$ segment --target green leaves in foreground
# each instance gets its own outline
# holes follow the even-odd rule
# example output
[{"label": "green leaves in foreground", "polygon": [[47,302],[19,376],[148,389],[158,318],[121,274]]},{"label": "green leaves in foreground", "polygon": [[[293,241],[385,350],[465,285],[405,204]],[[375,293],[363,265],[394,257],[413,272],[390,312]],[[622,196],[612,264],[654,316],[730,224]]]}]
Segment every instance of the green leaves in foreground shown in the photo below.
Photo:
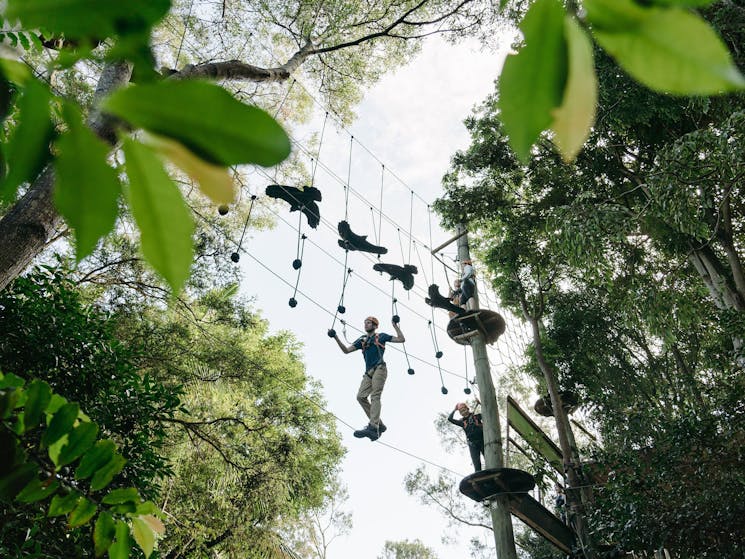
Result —
[{"label": "green leaves in foreground", "polygon": [[64,109],[68,130],[57,142],[58,155],[55,166],[57,171],[54,198],[55,205],[65,219],[75,232],[76,259],[79,261],[92,252],[99,240],[113,229],[118,211],[118,201],[121,189],[116,173],[107,161],[109,147],[84,125],[80,114],[76,107],[66,104]]},{"label": "green leaves in foreground", "polygon": [[[96,517],[92,543],[97,558],[108,552],[110,558],[129,558],[133,540],[149,558],[155,547],[158,535],[164,532],[164,524],[154,515],[159,511],[151,501],[143,502],[136,488],[118,488],[94,499],[88,496],[107,487],[125,463],[112,441],[105,439],[93,444],[99,427],[88,420],[75,403],[68,403],[60,396],[52,393],[48,383],[36,380],[27,385],[20,377],[0,374],[0,401],[6,406],[0,425],[0,441],[4,457],[0,464],[0,500],[33,503],[49,500],[47,517],[66,516],[69,528],[74,530],[88,524]],[[66,477],[61,466],[77,463],[75,478]]]},{"label": "green leaves in foreground", "polygon": [[279,124],[263,110],[241,103],[221,87],[206,82],[190,81],[166,81],[154,84],[132,86],[114,93],[104,104],[104,109],[136,126],[157,134],[179,141],[193,152],[209,162],[224,166],[249,163],[269,166],[278,164],[288,156],[290,151],[290,140]]},{"label": "green leaves in foreground", "polygon": [[126,161],[126,168],[130,179],[129,200],[132,213],[141,233],[141,246],[144,256],[171,286],[174,291],[178,291],[189,276],[193,252],[192,239],[193,225],[192,216],[177,187],[170,179],[157,155],[148,147],[128,139],[123,144]]},{"label": "green leaves in foreground", "polygon": [[[679,8],[642,7],[629,0],[587,0],[588,20],[593,27],[593,34],[598,43],[616,59],[620,66],[641,83],[657,91],[682,95],[709,95],[745,88],[745,79],[734,65],[727,48],[712,28],[698,14]],[[624,13],[622,18],[610,18],[607,14],[620,12]]]},{"label": "green leaves in foreground", "polygon": [[[576,156],[594,124],[597,89],[590,36],[574,17],[566,15],[560,0],[536,0],[526,14],[520,26],[525,43],[518,53],[507,58],[499,82],[499,106],[512,149],[523,163],[528,160],[531,147],[549,126],[553,129],[555,142],[565,161],[572,161]],[[709,0],[657,0],[653,6],[645,7],[631,0],[585,0],[586,22],[594,38],[637,81],[657,91],[682,95],[711,95],[745,88],[745,79],[734,65],[725,45],[710,26],[698,15],[684,7],[707,5]]]},{"label": "green leaves in foreground", "polygon": [[170,0],[129,0],[125,2],[117,0],[44,0],[8,0],[5,18],[10,21],[17,19],[28,29],[41,28],[55,34],[61,34],[68,38],[86,38],[97,39],[129,33],[140,33],[159,21],[168,11],[171,6]]}]

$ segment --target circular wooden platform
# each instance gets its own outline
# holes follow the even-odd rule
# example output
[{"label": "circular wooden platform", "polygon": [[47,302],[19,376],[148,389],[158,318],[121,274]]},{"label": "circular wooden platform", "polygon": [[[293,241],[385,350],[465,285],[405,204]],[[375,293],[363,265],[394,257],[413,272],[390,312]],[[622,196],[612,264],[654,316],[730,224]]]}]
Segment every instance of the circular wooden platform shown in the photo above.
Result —
[{"label": "circular wooden platform", "polygon": [[476,501],[483,501],[501,495],[517,493],[527,493],[535,487],[535,481],[532,475],[524,471],[510,468],[494,468],[480,471],[463,478],[459,486],[461,493]]},{"label": "circular wooden platform", "polygon": [[484,339],[487,344],[493,344],[505,332],[505,322],[502,316],[498,312],[482,309],[469,311],[462,315],[453,317],[448,324],[447,329],[448,335],[457,343],[464,345],[470,345],[471,338],[481,333]]}]

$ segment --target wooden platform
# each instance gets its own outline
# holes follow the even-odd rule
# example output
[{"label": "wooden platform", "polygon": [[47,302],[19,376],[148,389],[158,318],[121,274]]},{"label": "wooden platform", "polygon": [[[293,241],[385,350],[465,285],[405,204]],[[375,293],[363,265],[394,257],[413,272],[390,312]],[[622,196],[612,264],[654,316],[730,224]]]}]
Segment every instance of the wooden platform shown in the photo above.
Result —
[{"label": "wooden platform", "polygon": [[478,309],[452,318],[448,324],[447,331],[451,339],[462,345],[470,345],[470,340],[475,336],[481,334],[487,344],[493,344],[505,332],[505,321],[499,313],[490,310]]},{"label": "wooden platform", "polygon": [[461,493],[476,501],[484,501],[499,495],[524,494],[531,490],[535,487],[535,481],[532,475],[524,471],[510,468],[493,468],[474,473],[462,479],[459,488]]}]

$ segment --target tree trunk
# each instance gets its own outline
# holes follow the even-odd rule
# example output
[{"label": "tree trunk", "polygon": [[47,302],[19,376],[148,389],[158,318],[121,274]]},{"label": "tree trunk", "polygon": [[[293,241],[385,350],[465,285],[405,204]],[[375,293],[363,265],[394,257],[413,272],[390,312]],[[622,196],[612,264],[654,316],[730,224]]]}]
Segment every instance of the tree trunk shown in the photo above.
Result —
[{"label": "tree trunk", "polygon": [[523,297],[521,301],[524,315],[529,322],[532,330],[536,359],[545,379],[549,393],[554,414],[559,441],[564,461],[564,471],[567,481],[566,499],[567,503],[568,518],[573,521],[573,527],[579,541],[584,556],[590,559],[595,557],[594,547],[589,537],[589,532],[585,518],[585,505],[589,504],[592,497],[588,484],[584,482],[579,454],[569,419],[560,397],[558,381],[556,374],[546,361],[543,352],[538,319],[528,312],[527,302]]},{"label": "tree trunk", "polygon": [[[26,193],[0,221],[0,290],[4,289],[8,284],[25,270],[47,245],[61,223],[61,218],[53,204],[52,194],[55,180],[52,165],[42,171]],[[104,68],[97,86],[94,103],[107,94],[127,83],[131,76],[131,64],[124,62],[110,63]],[[97,135],[112,145],[116,138],[112,120],[94,108],[89,115],[88,124]]]}]

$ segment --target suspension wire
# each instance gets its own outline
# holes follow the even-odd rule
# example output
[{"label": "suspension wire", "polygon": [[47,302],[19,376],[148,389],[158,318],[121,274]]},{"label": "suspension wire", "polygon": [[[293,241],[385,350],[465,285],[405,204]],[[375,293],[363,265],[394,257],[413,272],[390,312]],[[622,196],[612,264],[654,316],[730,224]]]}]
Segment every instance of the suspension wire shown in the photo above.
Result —
[{"label": "suspension wire", "polygon": [[401,233],[401,229],[397,228],[398,237],[400,249],[401,250],[402,260],[404,263],[406,262],[405,255],[402,238]]},{"label": "suspension wire", "polygon": [[[442,356],[442,352],[438,350],[436,338],[434,334],[433,323],[432,319],[428,323],[428,327],[432,336],[433,341],[436,351],[435,358],[436,356],[436,364],[438,369],[441,382],[441,392],[444,396],[448,394],[448,390],[445,386],[442,369],[440,363],[440,359]],[[434,320],[434,314],[433,317]]]},{"label": "suspension wire", "polygon": [[290,92],[295,84],[297,80],[293,78],[285,94],[285,95],[277,108],[273,116],[274,119],[276,120],[279,113],[288,97]]},{"label": "suspension wire", "polygon": [[314,160],[311,156],[311,160],[313,161],[313,166],[310,186],[314,186],[314,180],[319,160],[324,138],[325,129],[328,117],[328,111],[326,111],[319,141],[319,146]]},{"label": "suspension wire", "polygon": [[475,378],[473,382],[469,381],[468,374],[468,358],[467,349],[465,345],[463,346],[464,352],[464,375],[465,383],[464,394],[471,394],[471,388],[469,387],[469,383],[475,386]]},{"label": "suspension wire", "polygon": [[257,199],[257,195],[251,195],[251,202],[244,225],[240,239],[237,245],[237,251],[231,254],[231,258],[234,262],[238,262],[239,258],[239,253],[241,249],[244,238],[250,219],[255,200]]},{"label": "suspension wire", "polygon": [[354,140],[354,136],[350,135],[349,159],[348,162],[348,172],[347,181],[344,187],[345,195],[345,221],[348,221],[349,201],[349,192],[351,188],[351,175],[352,153],[353,144]]},{"label": "suspension wire", "polygon": [[[394,320],[398,318],[400,321],[400,318],[398,314],[397,301],[395,297],[395,280],[392,283],[391,301],[392,319]],[[401,346],[407,365],[407,373],[410,375],[414,375],[415,371],[412,367],[410,361],[408,351],[407,352],[405,341]]]},{"label": "suspension wire", "polygon": [[406,264],[410,264],[411,260],[411,255],[413,235],[413,214],[414,192],[412,188],[410,191],[411,194],[410,199],[410,212],[409,231],[408,229],[409,235],[409,247],[408,256]]},{"label": "suspension wire", "polygon": [[[427,204],[428,223],[429,235],[429,239],[430,247],[434,246],[433,245],[432,224],[432,218],[431,205]],[[431,275],[434,283],[434,255],[433,256],[430,250]]]},{"label": "suspension wire", "polygon": [[423,263],[420,252],[419,253],[418,247],[415,241],[413,242],[415,251],[419,262],[420,268],[422,271],[426,285],[430,285],[429,279],[428,279],[426,270]]},{"label": "suspension wire", "polygon": [[[375,240],[376,244],[380,245],[380,241],[378,231],[376,228],[375,216],[374,207],[370,206],[371,217],[372,219],[372,226],[373,232],[375,236]],[[380,255],[378,255],[378,258],[380,258]]]},{"label": "suspension wire", "polygon": [[[384,185],[385,165],[381,163],[381,181],[380,192],[379,211],[378,238],[382,240],[382,220],[383,212],[382,214],[383,204]],[[380,255],[377,256],[380,258]]]},{"label": "suspension wire", "polygon": [[339,303],[335,312],[333,318],[331,329],[333,329],[335,325],[337,318],[338,314],[344,314],[346,311],[344,304],[345,293],[349,277],[352,273],[352,269],[347,267],[348,249],[345,253],[345,257],[344,270],[345,270],[343,282]]},{"label": "suspension wire", "polygon": [[303,212],[299,210],[297,230],[298,236],[296,252],[296,258],[292,264],[293,268],[297,270],[296,280],[292,297],[289,300],[288,305],[293,308],[297,306],[297,302],[296,298],[302,269],[302,260],[304,252],[305,242],[307,238],[305,234],[302,233],[302,224]]},{"label": "suspension wire", "polygon": [[447,281],[449,287],[452,288],[452,285],[449,278],[448,270],[448,266],[442,261],[446,280],[446,283]]}]

